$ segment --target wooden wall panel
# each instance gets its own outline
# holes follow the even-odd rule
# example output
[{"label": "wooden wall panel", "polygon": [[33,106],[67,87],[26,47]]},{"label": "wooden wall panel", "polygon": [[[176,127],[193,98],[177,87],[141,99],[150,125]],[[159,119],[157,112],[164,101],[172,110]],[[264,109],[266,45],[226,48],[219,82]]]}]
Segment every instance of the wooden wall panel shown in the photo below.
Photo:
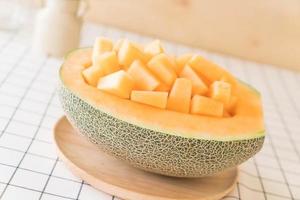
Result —
[{"label": "wooden wall panel", "polygon": [[225,1],[215,0],[90,0],[90,9],[87,15],[87,19],[92,21],[106,24],[145,34],[204,48],[211,50],[234,55],[249,59],[267,63],[289,67],[296,69],[300,69],[300,1],[296,0],[283,1],[279,0],[254,0],[250,1],[242,0],[229,0]]}]

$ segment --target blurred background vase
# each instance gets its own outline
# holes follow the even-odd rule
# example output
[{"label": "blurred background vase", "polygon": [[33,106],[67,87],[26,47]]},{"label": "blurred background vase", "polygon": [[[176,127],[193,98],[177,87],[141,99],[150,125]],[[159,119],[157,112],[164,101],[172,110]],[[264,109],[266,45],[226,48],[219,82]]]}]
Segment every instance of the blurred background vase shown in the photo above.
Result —
[{"label": "blurred background vase", "polygon": [[[81,27],[82,23],[82,15],[84,14],[87,7],[85,1],[79,0],[48,0],[44,8],[39,11],[36,17],[35,28],[34,32],[33,45],[33,51],[34,53],[50,55],[51,56],[61,57],[71,50],[77,48],[79,44]],[[83,9],[81,9],[82,3],[84,4]]]}]

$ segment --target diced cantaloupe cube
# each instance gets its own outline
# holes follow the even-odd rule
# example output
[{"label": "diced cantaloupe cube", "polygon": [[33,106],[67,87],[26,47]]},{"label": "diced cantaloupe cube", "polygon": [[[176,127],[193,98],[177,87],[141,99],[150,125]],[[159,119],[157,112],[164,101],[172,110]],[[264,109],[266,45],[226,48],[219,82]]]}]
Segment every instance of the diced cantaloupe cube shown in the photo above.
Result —
[{"label": "diced cantaloupe cube", "polygon": [[97,58],[94,64],[95,67],[99,68],[100,72],[101,72],[101,76],[103,76],[119,70],[120,70],[120,68],[117,57],[116,52],[112,51],[110,52],[106,52],[101,55],[98,57]]},{"label": "diced cantaloupe cube", "polygon": [[122,44],[125,39],[120,39],[118,40],[114,43],[113,48],[112,50],[116,52],[118,52]]},{"label": "diced cantaloupe cube", "polygon": [[152,58],[154,56],[164,52],[164,50],[162,46],[160,41],[159,40],[155,40],[145,45],[144,49],[144,53],[150,58]]},{"label": "diced cantaloupe cube", "polygon": [[180,74],[180,77],[186,78],[192,81],[193,89],[192,88],[192,93],[193,95],[198,94],[202,95],[206,93],[207,93],[208,89],[207,85],[203,82],[203,81],[191,67],[187,64],[183,69]]},{"label": "diced cantaloupe cube", "polygon": [[148,67],[153,74],[157,77],[163,82],[169,86],[171,86],[174,82],[177,77],[177,75],[173,69],[174,67],[171,65],[173,64],[168,56],[164,54],[159,54],[155,56],[148,62]]},{"label": "diced cantaloupe cube", "polygon": [[135,82],[135,89],[140,90],[153,90],[157,88],[160,84],[160,82],[151,72],[141,61],[137,60],[135,60],[130,66],[127,72]]},{"label": "diced cantaloupe cube", "polygon": [[235,107],[237,103],[238,99],[236,96],[231,96],[228,102],[228,103],[225,104],[224,107],[225,105],[225,110],[229,112],[227,113],[233,114],[234,112]]},{"label": "diced cantaloupe cube", "polygon": [[167,104],[168,94],[168,92],[149,91],[132,91],[131,94],[131,100],[137,102],[149,105],[160,108],[165,109]]},{"label": "diced cantaloupe cube", "polygon": [[140,49],[135,45],[127,40],[124,40],[122,43],[120,48],[118,52],[118,58],[120,65],[122,65],[123,66],[125,70],[127,70],[134,60],[141,60],[141,61],[146,63],[147,62],[147,58],[146,57]]},{"label": "diced cantaloupe cube", "polygon": [[100,76],[98,72],[99,71],[97,67],[92,66],[88,68],[86,68],[86,69],[82,71],[82,75],[87,83],[92,86],[96,87],[97,85],[98,79],[99,81]]},{"label": "diced cantaloupe cube", "polygon": [[96,86],[99,79],[101,77],[116,71],[120,70],[120,66],[119,66],[116,53],[112,51],[113,52],[106,52],[98,56],[95,61],[94,65],[84,70],[83,70],[82,74],[89,85]]},{"label": "diced cantaloupe cube", "polygon": [[162,82],[160,82],[159,86],[154,90],[157,91],[162,91],[169,92],[171,88],[172,87]]},{"label": "diced cantaloupe cube", "polygon": [[223,103],[207,97],[198,95],[194,95],[191,102],[191,113],[194,114],[208,115],[209,116],[222,117],[223,115]]},{"label": "diced cantaloupe cube", "polygon": [[223,111],[223,117],[228,118],[228,117],[232,117],[232,116],[225,108]]},{"label": "diced cantaloupe cube", "polygon": [[189,53],[181,55],[176,58],[176,72],[178,75],[182,72],[181,71],[188,62],[193,56],[195,54]]},{"label": "diced cantaloupe cube", "polygon": [[92,59],[94,63],[96,59],[96,58],[103,53],[109,51],[111,51],[113,47],[113,45],[112,41],[106,38],[102,37],[97,37],[99,38],[96,38],[93,48]]},{"label": "diced cantaloupe cube", "polygon": [[132,92],[134,86],[134,82],[126,72],[122,70],[121,70],[119,71],[118,71],[103,77],[99,79],[97,87],[98,89],[109,93],[117,96],[123,98],[129,99],[130,98],[131,90]]},{"label": "diced cantaloupe cube", "polygon": [[219,80],[223,77],[226,77],[230,84],[235,84],[236,81],[234,77],[232,76],[227,72],[216,64],[210,61],[209,61],[202,57],[197,55],[194,55],[188,62],[188,63],[198,74],[200,76],[206,79],[211,83],[215,81]]},{"label": "diced cantaloupe cube", "polygon": [[213,99],[217,100],[225,104],[227,104],[229,102],[231,95],[231,85],[229,83],[221,81],[216,81],[212,83],[210,87],[210,92],[209,96]]},{"label": "diced cantaloupe cube", "polygon": [[179,69],[178,71],[178,66],[176,62],[176,56],[172,55],[168,55],[169,60],[171,63],[171,65],[173,69],[173,72],[174,70],[176,74],[178,77],[180,73],[178,73]]},{"label": "diced cantaloupe cube", "polygon": [[168,109],[180,112],[188,113],[190,109],[190,105],[192,92],[192,83],[189,79],[183,78],[177,78],[174,83],[169,95],[167,106]]}]

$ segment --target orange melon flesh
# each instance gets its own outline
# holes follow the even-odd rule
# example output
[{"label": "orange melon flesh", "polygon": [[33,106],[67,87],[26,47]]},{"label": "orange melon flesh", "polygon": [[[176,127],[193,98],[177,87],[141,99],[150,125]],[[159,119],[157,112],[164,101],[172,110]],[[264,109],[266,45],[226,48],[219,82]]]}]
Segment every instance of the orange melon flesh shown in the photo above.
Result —
[{"label": "orange melon flesh", "polygon": [[217,117],[222,117],[223,115],[223,103],[220,102],[204,96],[196,95],[194,96],[193,96],[191,104],[191,113],[195,114],[199,114]]},{"label": "orange melon flesh", "polygon": [[115,52],[105,52],[97,57],[95,61],[93,66],[86,69],[82,71],[83,76],[88,83],[93,86],[96,86],[99,79],[101,77],[116,71],[120,70],[120,67],[118,63],[117,56]]},{"label": "orange melon flesh", "polygon": [[98,55],[100,55],[105,52],[111,51],[113,47],[113,45],[112,41],[106,38],[101,37],[97,38],[96,39],[94,45],[92,59],[94,63]]},{"label": "orange melon flesh", "polygon": [[144,49],[144,53],[149,57],[151,58],[152,57],[156,55],[164,52],[164,50],[160,41],[159,40],[155,40],[145,45]]},{"label": "orange melon flesh", "polygon": [[170,86],[173,84],[177,76],[174,70],[173,71],[172,63],[168,57],[164,54],[160,54],[155,56],[148,62],[148,64],[147,65],[151,72],[163,82],[167,85]]},{"label": "orange melon flesh", "polygon": [[228,83],[221,81],[215,81],[210,87],[210,96],[211,98],[219,101],[225,104],[227,104],[229,102],[231,95],[231,85]]},{"label": "orange melon flesh", "polygon": [[98,68],[92,66],[88,68],[83,71],[82,70],[82,75],[87,83],[92,86],[97,86],[98,81],[100,77],[100,74]]},{"label": "orange melon flesh", "polygon": [[124,42],[124,39],[120,39],[118,40],[114,43],[113,48],[112,50],[116,52],[118,52],[119,51],[121,47],[123,42]]},{"label": "orange melon flesh", "polygon": [[176,72],[178,75],[182,72],[181,71],[188,62],[194,55],[195,54],[188,53],[186,54],[181,55],[176,58]]},{"label": "orange melon flesh", "polygon": [[176,56],[172,55],[168,55],[167,57],[168,57],[171,64],[171,66],[173,70],[176,74],[178,77],[180,73],[178,73],[178,67],[176,61]]},{"label": "orange melon flesh", "polygon": [[232,117],[232,115],[225,109],[223,109],[223,117],[228,118],[228,117]]},{"label": "orange melon flesh", "polygon": [[226,77],[230,84],[235,85],[236,83],[236,81],[234,77],[226,71],[217,65],[212,62],[211,62],[200,56],[196,55],[195,54],[188,62],[188,63],[198,74],[200,76],[205,78],[211,83],[216,80],[219,80]]},{"label": "orange melon flesh", "polygon": [[125,71],[121,70],[119,71],[118,71],[103,77],[99,79],[98,83],[97,88],[101,90],[117,96],[121,98],[124,98],[129,99],[131,91],[133,90],[134,83],[132,79],[127,75]]},{"label": "orange melon flesh", "polygon": [[189,137],[224,141],[225,140],[234,140],[259,137],[264,135],[264,124],[261,98],[258,92],[244,83],[240,82],[236,82],[236,96],[239,102],[235,105],[234,112],[235,116],[226,118],[214,118],[196,114],[186,114],[165,109],[160,109],[134,102],[128,99],[123,99],[113,95],[109,94],[87,84],[83,78],[81,73],[85,66],[89,61],[83,58],[91,57],[92,53],[92,48],[77,50],[69,54],[65,62],[60,70],[60,77],[63,85],[69,90],[85,101],[104,112],[109,113],[114,116],[129,123],[134,124],[173,135],[179,135],[185,137]]},{"label": "orange melon flesh", "polygon": [[198,94],[203,94],[207,93],[208,89],[208,88],[204,82],[203,81],[192,68],[188,65],[186,65],[183,69],[180,74],[180,77],[186,78],[192,81],[192,93],[193,95]]},{"label": "orange melon flesh", "polygon": [[140,60],[144,62],[148,61],[147,60],[145,56],[141,50],[135,45],[127,40],[124,40],[122,43],[120,48],[118,52],[118,58],[120,65],[122,65],[123,66],[125,70],[127,70],[134,60]]},{"label": "orange melon flesh", "polygon": [[227,112],[231,114],[234,114],[234,109],[236,105],[238,100],[236,96],[231,96],[229,100],[229,102],[224,105]]},{"label": "orange melon flesh", "polygon": [[181,78],[177,78],[173,86],[169,95],[167,106],[168,109],[180,112],[187,113],[188,113],[190,108],[190,104],[192,92],[192,83],[189,79]]},{"label": "orange melon flesh", "polygon": [[169,86],[162,82],[160,82],[159,86],[154,90],[157,91],[164,91],[169,92],[171,88],[171,86]]},{"label": "orange melon flesh", "polygon": [[160,84],[160,82],[147,68],[141,61],[137,60],[133,62],[127,71],[127,72],[134,81],[135,83],[135,89],[140,90],[153,90],[157,88]]},{"label": "orange melon flesh", "polygon": [[131,94],[131,100],[137,102],[149,105],[160,108],[165,109],[167,104],[168,93],[167,92],[149,91],[132,91]]}]

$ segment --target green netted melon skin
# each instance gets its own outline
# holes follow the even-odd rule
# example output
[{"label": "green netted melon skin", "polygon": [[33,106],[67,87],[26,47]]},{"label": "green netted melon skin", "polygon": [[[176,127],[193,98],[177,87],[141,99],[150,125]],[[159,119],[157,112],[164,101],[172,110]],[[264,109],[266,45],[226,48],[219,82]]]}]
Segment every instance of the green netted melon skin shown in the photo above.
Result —
[{"label": "green netted melon skin", "polygon": [[81,134],[85,136],[93,143],[97,145],[100,149],[117,158],[125,161],[135,167],[148,171],[169,176],[182,177],[199,177],[212,175],[238,165],[251,157],[259,151],[262,146],[264,140],[264,136],[251,139],[227,141],[207,140],[182,137],[155,131],[132,124],[121,120],[99,110],[80,98],[62,84],[59,86],[59,95],[62,106],[71,124],[79,130]]}]

